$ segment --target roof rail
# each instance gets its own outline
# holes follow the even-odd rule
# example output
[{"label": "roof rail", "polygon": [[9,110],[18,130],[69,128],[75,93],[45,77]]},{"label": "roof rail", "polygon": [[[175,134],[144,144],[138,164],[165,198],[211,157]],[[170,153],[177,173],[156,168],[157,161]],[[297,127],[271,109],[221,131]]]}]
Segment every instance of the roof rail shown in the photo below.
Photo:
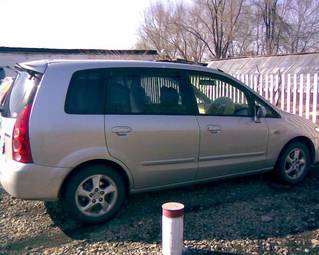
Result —
[{"label": "roof rail", "polygon": [[167,62],[176,63],[189,64],[196,65],[207,66],[208,64],[209,63],[205,63],[190,61],[185,59],[181,59],[177,58],[178,59],[159,59],[154,61],[159,62]]}]

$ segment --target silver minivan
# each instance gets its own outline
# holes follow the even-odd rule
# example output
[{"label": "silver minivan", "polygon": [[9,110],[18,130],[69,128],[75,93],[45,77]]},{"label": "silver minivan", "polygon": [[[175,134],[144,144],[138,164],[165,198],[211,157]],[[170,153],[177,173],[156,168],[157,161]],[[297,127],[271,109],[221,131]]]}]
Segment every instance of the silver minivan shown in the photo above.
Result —
[{"label": "silver minivan", "polygon": [[300,182],[306,175],[310,166],[318,161],[318,130],[314,124],[297,116],[278,110],[240,81],[220,71],[197,65],[147,61],[58,60],[30,62],[16,65],[18,74],[2,109],[2,125],[4,136],[3,154],[0,165],[0,181],[5,190],[14,197],[25,199],[50,200],[60,200],[77,220],[94,223],[110,219],[122,206],[129,193],[140,192],[208,181],[222,178],[273,170],[276,177],[283,182],[293,184]]}]

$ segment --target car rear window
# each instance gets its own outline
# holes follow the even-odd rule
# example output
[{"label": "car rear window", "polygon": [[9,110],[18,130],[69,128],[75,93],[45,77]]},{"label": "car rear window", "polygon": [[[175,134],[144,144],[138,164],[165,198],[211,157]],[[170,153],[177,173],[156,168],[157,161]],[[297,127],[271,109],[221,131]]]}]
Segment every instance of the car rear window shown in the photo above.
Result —
[{"label": "car rear window", "polygon": [[75,72],[71,79],[66,98],[65,105],[65,112],[69,114],[104,114],[104,93],[103,84],[101,76],[101,71],[97,70],[85,70],[81,71]]},{"label": "car rear window", "polygon": [[3,114],[1,114],[5,117],[9,117],[16,118],[17,116],[25,106],[32,103],[39,83],[41,78],[38,76],[33,76],[26,72],[20,72],[17,76],[9,92],[9,94],[5,102]]}]

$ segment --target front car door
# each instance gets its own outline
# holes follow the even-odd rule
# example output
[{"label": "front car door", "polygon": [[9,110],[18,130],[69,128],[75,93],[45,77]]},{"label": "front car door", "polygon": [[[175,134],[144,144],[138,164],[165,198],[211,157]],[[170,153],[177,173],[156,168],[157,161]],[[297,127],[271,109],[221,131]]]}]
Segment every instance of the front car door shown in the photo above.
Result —
[{"label": "front car door", "polygon": [[197,179],[206,179],[224,176],[229,176],[259,170],[266,167],[266,159],[268,136],[268,129],[265,121],[254,121],[254,104],[248,90],[234,80],[221,74],[213,74],[207,73],[193,72],[188,74],[188,82],[192,85],[196,99],[196,103],[198,110],[198,114],[197,118],[200,128],[200,149],[198,161],[199,166]]},{"label": "front car door", "polygon": [[199,127],[188,97],[190,87],[185,87],[178,70],[168,69],[126,68],[120,69],[109,69],[106,76],[107,84],[105,130],[107,147],[111,156],[123,162],[129,169],[133,176],[135,189],[140,189],[163,186],[176,183],[193,181],[197,170],[197,159],[199,144]]}]

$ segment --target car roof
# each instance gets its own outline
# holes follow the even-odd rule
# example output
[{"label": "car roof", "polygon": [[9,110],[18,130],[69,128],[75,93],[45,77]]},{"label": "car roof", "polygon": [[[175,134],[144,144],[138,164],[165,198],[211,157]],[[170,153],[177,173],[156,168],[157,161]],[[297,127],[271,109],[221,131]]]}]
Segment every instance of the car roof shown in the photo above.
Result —
[{"label": "car roof", "polygon": [[81,67],[92,68],[107,68],[114,67],[118,68],[125,67],[132,67],[159,68],[163,68],[180,69],[200,71],[210,72],[214,71],[219,72],[218,70],[206,67],[202,65],[198,64],[192,64],[171,62],[161,61],[149,61],[127,60],[116,60],[88,59],[53,59],[49,60],[44,60],[25,62],[18,65],[34,70],[38,70],[39,72],[43,73],[48,66],[52,65]]}]

